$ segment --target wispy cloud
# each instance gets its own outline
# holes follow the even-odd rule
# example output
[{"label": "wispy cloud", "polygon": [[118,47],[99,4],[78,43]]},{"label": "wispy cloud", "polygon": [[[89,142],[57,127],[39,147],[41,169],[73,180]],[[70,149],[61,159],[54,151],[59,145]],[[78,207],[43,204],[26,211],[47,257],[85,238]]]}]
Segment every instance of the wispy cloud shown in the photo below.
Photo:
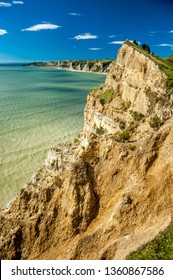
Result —
[{"label": "wispy cloud", "polygon": [[111,41],[113,42],[109,42],[108,44],[122,45],[125,41]]},{"label": "wispy cloud", "polygon": [[170,31],[169,32],[169,33],[173,33],[173,30],[172,30]]},{"label": "wispy cloud", "polygon": [[68,15],[75,16],[81,16],[81,14],[72,12],[73,13],[68,13]]},{"label": "wispy cloud", "polygon": [[16,4],[23,5],[25,3],[22,1],[14,1],[11,3]]},{"label": "wispy cloud", "polygon": [[102,48],[89,48],[89,50],[96,51],[102,50]]},{"label": "wispy cloud", "polygon": [[54,30],[59,28],[62,27],[54,24],[46,23],[40,23],[42,24],[38,24],[21,30],[22,31],[33,31],[35,32],[43,30]]},{"label": "wispy cloud", "polygon": [[0,29],[0,36],[4,35],[8,33],[6,30]]},{"label": "wispy cloud", "polygon": [[85,34],[76,35],[74,38],[74,39],[79,40],[96,39],[99,37],[97,35],[93,35],[90,33],[83,33]]},{"label": "wispy cloud", "polygon": [[[171,31],[169,32],[168,31],[163,31],[163,30],[149,31],[149,36],[154,36],[159,34],[168,34],[168,33],[171,33]],[[172,32],[173,32],[173,31]]]},{"label": "wispy cloud", "polygon": [[159,33],[161,33],[161,31],[149,31],[149,36],[153,36]]},{"label": "wispy cloud", "polygon": [[11,7],[13,5],[10,3],[4,2],[0,2],[0,7]]},{"label": "wispy cloud", "polygon": [[114,35],[108,35],[109,39],[110,38],[122,37],[124,35],[118,35],[112,34]]},{"label": "wispy cloud", "polygon": [[164,43],[162,44],[158,44],[154,46],[163,47],[170,47],[172,51],[173,49],[173,44]]}]

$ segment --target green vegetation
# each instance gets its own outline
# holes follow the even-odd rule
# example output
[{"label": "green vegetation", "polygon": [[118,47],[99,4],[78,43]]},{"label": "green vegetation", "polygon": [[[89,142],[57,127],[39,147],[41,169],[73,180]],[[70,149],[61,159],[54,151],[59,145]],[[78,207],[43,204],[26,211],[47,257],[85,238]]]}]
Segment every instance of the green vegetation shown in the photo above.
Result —
[{"label": "green vegetation", "polygon": [[131,104],[131,101],[122,101],[121,104],[121,110],[126,111],[130,108]]},{"label": "green vegetation", "polygon": [[149,124],[150,124],[151,127],[155,130],[157,130],[161,127],[162,123],[160,118],[156,115],[154,115],[150,120]]},{"label": "green vegetation", "polygon": [[115,93],[113,89],[114,88],[111,88],[107,89],[105,92],[104,90],[100,96],[100,102],[102,105],[110,103],[114,98],[115,97]]},{"label": "green vegetation", "polygon": [[148,45],[144,43],[144,44],[141,45],[141,48],[147,52],[150,53],[150,49],[149,45]]},{"label": "green vegetation", "polygon": [[136,111],[134,112],[133,113],[133,120],[138,122],[144,118],[144,115],[141,113]]},{"label": "green vegetation", "polygon": [[142,248],[135,252],[129,255],[128,259],[131,260],[173,260],[173,226],[172,226],[164,233],[163,233],[150,242]]},{"label": "green vegetation", "polygon": [[101,66],[100,65],[96,65],[96,70],[98,73],[101,69]]},{"label": "green vegetation", "polygon": [[168,77],[166,83],[167,90],[170,92],[172,89],[173,91],[173,67],[171,68],[164,65],[160,65],[160,68],[167,76]]},{"label": "green vegetation", "polygon": [[[60,66],[65,67],[67,67],[69,62],[72,62],[72,66],[74,69],[80,65],[80,68],[83,69],[85,65],[87,65],[89,69],[89,70],[97,63],[101,62],[103,67],[104,72],[105,71],[109,65],[109,64],[113,61],[108,59],[105,59],[101,60],[79,60],[65,61],[61,61],[64,63]],[[97,71],[100,71],[101,70],[101,66],[97,65]]]},{"label": "green vegetation", "polygon": [[119,123],[119,128],[122,130],[124,130],[126,126],[126,124],[122,119]]},{"label": "green vegetation", "polygon": [[173,55],[169,56],[166,60],[171,63],[173,63]]},{"label": "green vegetation", "polygon": [[74,138],[73,141],[73,143],[80,143],[80,140],[78,138]]},{"label": "green vegetation", "polygon": [[130,131],[127,129],[126,129],[121,132],[117,132],[114,137],[116,141],[120,142],[124,142],[129,140],[130,138]]},{"label": "green vegetation", "polygon": [[138,47],[138,41],[134,40],[133,39],[133,44],[137,45]]},{"label": "green vegetation", "polygon": [[134,144],[129,143],[131,144],[128,145],[128,149],[132,151],[134,151],[136,149],[136,145]]},{"label": "green vegetation", "polygon": [[105,129],[104,128],[100,126],[101,127],[97,127],[96,130],[96,134],[99,135],[103,135],[105,133]]},{"label": "green vegetation", "polygon": [[127,40],[125,43],[126,44],[134,48],[141,53],[148,57],[156,63],[159,67],[161,71],[165,73],[167,77],[167,81],[166,86],[168,92],[171,92],[169,91],[173,90],[173,56],[171,56],[167,59],[164,59],[155,55],[151,54],[142,48],[135,44]]}]

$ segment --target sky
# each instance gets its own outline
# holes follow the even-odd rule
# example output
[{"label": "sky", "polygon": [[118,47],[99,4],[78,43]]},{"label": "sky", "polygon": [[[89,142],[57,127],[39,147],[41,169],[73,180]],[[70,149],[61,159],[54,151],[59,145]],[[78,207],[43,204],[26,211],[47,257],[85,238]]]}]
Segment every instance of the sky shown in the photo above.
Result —
[{"label": "sky", "polygon": [[162,57],[167,57],[173,53],[173,0],[147,0],[143,1],[135,0],[57,0],[14,0],[0,0],[0,62],[19,61],[45,61],[77,59],[116,59],[118,50],[126,39],[131,40],[137,40],[140,44],[144,43],[149,45],[152,52]]}]

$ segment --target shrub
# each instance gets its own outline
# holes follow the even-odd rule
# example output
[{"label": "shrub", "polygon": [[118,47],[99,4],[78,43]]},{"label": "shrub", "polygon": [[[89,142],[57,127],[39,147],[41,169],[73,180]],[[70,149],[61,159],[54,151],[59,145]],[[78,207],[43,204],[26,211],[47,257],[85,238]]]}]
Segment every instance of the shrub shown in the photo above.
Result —
[{"label": "shrub", "polygon": [[119,142],[124,142],[130,139],[130,132],[127,128],[126,130],[124,130],[121,132],[117,132],[115,135],[115,140]]},{"label": "shrub", "polygon": [[109,89],[103,92],[100,97],[100,102],[102,105],[110,103],[113,99],[115,95],[115,93],[113,89],[114,88],[109,88]]},{"label": "shrub", "polygon": [[129,144],[128,146],[128,150],[129,148],[132,152],[133,151],[136,149],[136,145],[134,144]]},{"label": "shrub", "polygon": [[133,45],[134,43],[137,47],[138,46],[138,42],[135,40],[133,40]]},{"label": "shrub", "polygon": [[162,124],[161,119],[156,115],[154,116],[150,119],[149,125],[155,130],[158,130]]},{"label": "shrub", "polygon": [[139,121],[143,119],[144,115],[141,113],[136,111],[134,112],[133,113],[133,120],[135,121]]},{"label": "shrub", "polygon": [[103,135],[105,131],[105,129],[104,128],[100,126],[101,127],[97,127],[96,130],[96,134],[99,135]]},{"label": "shrub", "polygon": [[119,127],[121,130],[125,129],[126,125],[126,123],[125,122],[121,120],[119,123]]},{"label": "shrub", "polygon": [[122,101],[121,104],[121,108],[123,111],[127,111],[130,107],[131,105],[131,101]]},{"label": "shrub", "polygon": [[148,45],[144,43],[144,44],[141,45],[141,48],[147,52],[150,53],[150,49],[149,45]]},{"label": "shrub", "polygon": [[74,138],[73,141],[73,143],[79,143],[81,141],[77,138]]}]

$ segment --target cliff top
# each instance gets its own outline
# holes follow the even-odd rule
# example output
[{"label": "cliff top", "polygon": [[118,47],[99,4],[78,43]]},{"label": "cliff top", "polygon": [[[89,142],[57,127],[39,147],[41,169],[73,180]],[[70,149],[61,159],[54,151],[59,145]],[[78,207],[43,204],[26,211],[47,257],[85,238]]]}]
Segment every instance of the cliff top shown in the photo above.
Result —
[{"label": "cliff top", "polygon": [[169,91],[173,89],[173,55],[168,57],[167,59],[164,59],[152,53],[152,54],[149,53],[140,47],[133,43],[127,40],[124,44],[125,44],[132,47],[141,53],[148,57],[158,65],[160,69],[161,70],[166,74],[168,78],[167,81],[167,90]]}]

